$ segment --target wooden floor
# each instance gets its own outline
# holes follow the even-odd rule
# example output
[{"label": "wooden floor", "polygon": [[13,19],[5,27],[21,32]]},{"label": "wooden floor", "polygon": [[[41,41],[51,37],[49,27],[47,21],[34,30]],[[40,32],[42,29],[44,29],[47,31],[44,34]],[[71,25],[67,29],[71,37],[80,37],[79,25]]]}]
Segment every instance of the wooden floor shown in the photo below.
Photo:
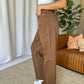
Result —
[{"label": "wooden floor", "polygon": [[[0,71],[0,84],[34,84],[32,83],[36,80],[35,77],[34,69],[32,59],[30,59],[22,63],[20,63],[18,64],[8,68],[4,70]],[[57,83],[55,84],[84,84],[84,75],[74,72],[64,68],[57,65],[56,69],[56,73],[57,77],[56,75],[57,81],[56,80]]]}]

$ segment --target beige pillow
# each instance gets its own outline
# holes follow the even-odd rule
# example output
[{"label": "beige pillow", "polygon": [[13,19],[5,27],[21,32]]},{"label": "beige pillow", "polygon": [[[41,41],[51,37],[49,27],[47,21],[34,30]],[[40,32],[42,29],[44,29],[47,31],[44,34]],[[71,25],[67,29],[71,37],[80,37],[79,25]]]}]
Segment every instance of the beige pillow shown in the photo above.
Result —
[{"label": "beige pillow", "polygon": [[84,52],[84,38],[79,38],[78,41],[79,50],[80,52]]},{"label": "beige pillow", "polygon": [[83,38],[83,34],[81,34],[77,35],[76,37],[74,37],[70,35],[69,34],[69,38],[67,44],[67,49],[80,49],[78,47],[77,40],[78,42],[78,38]]}]

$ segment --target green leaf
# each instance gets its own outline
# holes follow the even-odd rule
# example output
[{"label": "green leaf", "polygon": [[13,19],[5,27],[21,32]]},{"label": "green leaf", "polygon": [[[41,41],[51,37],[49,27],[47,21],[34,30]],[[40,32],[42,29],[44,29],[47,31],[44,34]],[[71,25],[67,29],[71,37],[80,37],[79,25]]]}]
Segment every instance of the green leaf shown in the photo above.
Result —
[{"label": "green leaf", "polygon": [[72,18],[74,21],[74,19],[79,21],[81,19],[77,18]]},{"label": "green leaf", "polygon": [[58,17],[59,13],[58,12],[55,13]]},{"label": "green leaf", "polygon": [[80,23],[81,22],[76,22],[76,25],[79,25]]},{"label": "green leaf", "polygon": [[65,13],[59,12],[55,12],[59,15],[61,15]]},{"label": "green leaf", "polygon": [[63,30],[61,31],[63,32],[68,30],[69,28],[68,27]]},{"label": "green leaf", "polygon": [[58,27],[63,28],[65,27],[61,25]]},{"label": "green leaf", "polygon": [[80,15],[76,17],[81,17],[81,15]]},{"label": "green leaf", "polygon": [[71,21],[67,21],[68,24],[71,25]]},{"label": "green leaf", "polygon": [[63,19],[58,23],[60,23],[65,26],[66,24],[66,20],[63,20]]},{"label": "green leaf", "polygon": [[60,16],[60,19],[69,19],[69,17],[65,14],[62,16]]},{"label": "green leaf", "polygon": [[70,30],[70,33],[74,33],[72,32],[78,28],[74,28]]},{"label": "green leaf", "polygon": [[73,33],[73,30],[70,30],[69,33]]},{"label": "green leaf", "polygon": [[66,12],[66,9],[62,8],[64,9],[60,9],[65,12]]},{"label": "green leaf", "polygon": [[77,14],[77,12],[73,12],[71,16],[72,17]]},{"label": "green leaf", "polygon": [[78,22],[74,21],[75,24],[79,24],[81,22]]},{"label": "green leaf", "polygon": [[75,24],[71,24],[70,27],[70,29],[73,29],[75,26]]},{"label": "green leaf", "polygon": [[80,3],[79,5],[78,5],[72,10],[75,10],[81,7]]},{"label": "green leaf", "polygon": [[77,13],[81,13],[84,9],[84,8],[81,8],[81,9],[77,11]]},{"label": "green leaf", "polygon": [[72,7],[74,5],[73,1],[69,0],[67,0],[67,5],[68,7]]},{"label": "green leaf", "polygon": [[67,10],[66,12],[69,14],[73,13],[72,12],[72,10]]}]

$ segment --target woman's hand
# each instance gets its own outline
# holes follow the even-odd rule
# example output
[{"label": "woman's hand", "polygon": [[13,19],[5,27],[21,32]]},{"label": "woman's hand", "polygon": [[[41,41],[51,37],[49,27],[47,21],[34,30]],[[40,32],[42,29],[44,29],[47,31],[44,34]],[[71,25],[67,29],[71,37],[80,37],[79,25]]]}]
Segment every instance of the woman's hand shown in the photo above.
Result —
[{"label": "woman's hand", "polygon": [[36,14],[37,16],[41,15],[41,10],[43,6],[41,4],[39,5],[38,5]]},{"label": "woman's hand", "polygon": [[42,9],[46,9],[46,4],[40,4],[37,6],[37,10],[36,14],[37,16],[41,15],[41,11]]}]

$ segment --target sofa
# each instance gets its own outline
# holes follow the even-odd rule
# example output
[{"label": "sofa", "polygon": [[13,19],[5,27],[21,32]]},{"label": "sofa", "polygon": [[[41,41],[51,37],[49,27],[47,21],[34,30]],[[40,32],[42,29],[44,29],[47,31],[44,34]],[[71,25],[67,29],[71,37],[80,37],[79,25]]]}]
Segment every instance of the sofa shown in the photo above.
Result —
[{"label": "sofa", "polygon": [[[67,43],[69,36],[70,35],[74,37],[80,34],[59,34],[57,40],[57,44],[56,48],[57,46],[56,53],[56,64],[64,67],[72,70],[80,73],[84,74],[84,52],[81,52],[77,49],[67,49]],[[84,38],[84,35],[83,36]]]}]

